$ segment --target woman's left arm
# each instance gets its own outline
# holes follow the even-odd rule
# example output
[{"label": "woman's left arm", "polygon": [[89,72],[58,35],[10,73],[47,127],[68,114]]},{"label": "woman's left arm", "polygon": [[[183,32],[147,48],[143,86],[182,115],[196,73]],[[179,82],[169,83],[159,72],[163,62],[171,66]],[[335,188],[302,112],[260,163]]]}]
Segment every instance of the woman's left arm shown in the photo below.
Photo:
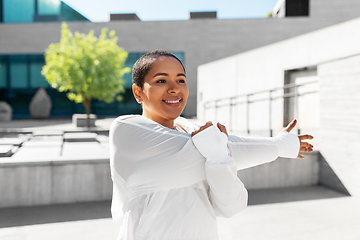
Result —
[{"label": "woman's left arm", "polygon": [[247,207],[248,194],[243,184],[237,176],[236,164],[232,157],[228,155],[227,141],[228,141],[225,127],[219,124],[217,128],[210,123],[208,123],[192,134],[192,139],[194,144],[201,154],[206,158],[205,169],[207,181],[210,187],[209,192],[209,197],[214,210],[218,216],[226,217],[230,217]]},{"label": "woman's left arm", "polygon": [[229,135],[228,142],[229,153],[233,158],[237,165],[237,169],[239,170],[270,162],[279,157],[290,158],[302,158],[305,157],[299,153],[304,153],[311,152],[313,148],[311,144],[305,141],[313,139],[311,135],[306,134],[298,136],[289,132],[298,124],[295,119],[279,134],[275,137],[241,137]]}]

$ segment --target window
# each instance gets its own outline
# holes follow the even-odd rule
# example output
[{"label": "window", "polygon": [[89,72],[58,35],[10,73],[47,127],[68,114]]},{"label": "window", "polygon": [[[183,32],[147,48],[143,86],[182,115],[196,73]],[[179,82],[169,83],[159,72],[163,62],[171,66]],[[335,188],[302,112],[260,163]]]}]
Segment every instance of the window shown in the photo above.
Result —
[{"label": "window", "polygon": [[286,10],[286,17],[291,16],[309,16],[309,0],[286,0],[285,6]]},{"label": "window", "polygon": [[3,22],[8,23],[32,22],[35,12],[35,0],[2,0],[3,4]]},{"label": "window", "polygon": [[7,64],[5,60],[5,57],[0,56],[0,89],[8,87],[7,86]]},{"label": "window", "polygon": [[42,15],[59,15],[60,13],[61,0],[36,0],[38,1],[37,8],[37,14]]},{"label": "window", "polygon": [[9,57],[10,63],[9,67],[10,75],[10,84],[11,88],[16,89],[23,88],[27,88],[28,86],[28,67],[27,60],[26,56],[11,56]]}]

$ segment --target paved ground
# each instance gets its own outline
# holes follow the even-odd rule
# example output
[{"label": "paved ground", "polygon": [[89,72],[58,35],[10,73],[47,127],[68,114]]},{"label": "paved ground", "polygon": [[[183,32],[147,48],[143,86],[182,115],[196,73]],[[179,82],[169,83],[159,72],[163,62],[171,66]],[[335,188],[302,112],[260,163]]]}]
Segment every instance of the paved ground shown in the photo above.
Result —
[{"label": "paved ground", "polygon": [[[360,240],[360,198],[349,197],[320,186],[265,190],[254,190],[249,192],[249,206],[246,210],[230,219],[218,219],[220,240],[301,240]],[[0,240],[73,240],[77,239],[96,240],[100,239],[107,240],[115,239],[119,228],[110,218],[110,201],[100,202],[30,207],[10,208],[0,209]],[[50,120],[46,121],[28,120],[19,120],[7,124],[1,123],[0,129],[11,130],[47,131],[62,130],[80,130],[72,125],[70,120]],[[113,119],[97,120],[98,129],[108,129]]]},{"label": "paved ground", "polygon": [[[324,188],[314,186],[289,189],[250,191],[250,206],[244,211],[229,219],[219,218],[218,224],[220,240],[301,240],[360,240],[360,200],[353,197],[347,197]],[[0,240],[76,240],[80,239],[95,240],[101,239],[106,240],[116,239],[118,228],[117,224],[113,223],[110,217],[110,201],[102,202],[34,207],[0,209]],[[288,201],[280,203],[267,203],[269,195],[273,200]]]}]

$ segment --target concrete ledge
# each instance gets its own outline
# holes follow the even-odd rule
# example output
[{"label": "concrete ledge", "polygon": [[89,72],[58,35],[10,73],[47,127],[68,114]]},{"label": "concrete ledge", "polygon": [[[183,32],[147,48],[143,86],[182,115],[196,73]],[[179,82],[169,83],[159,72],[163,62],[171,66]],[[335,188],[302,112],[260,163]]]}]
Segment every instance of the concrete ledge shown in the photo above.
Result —
[{"label": "concrete ledge", "polygon": [[238,175],[247,189],[257,189],[278,188],[287,187],[304,186],[315,185],[319,183],[319,152],[313,152],[315,153],[306,154],[304,159],[295,159],[279,158],[273,162],[238,171]]},{"label": "concrete ledge", "polygon": [[[84,156],[58,157],[44,157],[31,158],[24,159],[4,158],[0,159],[0,208],[71,203],[110,200],[112,195],[112,183],[108,157],[103,157],[99,156],[87,157],[84,161]],[[319,182],[319,153],[307,154],[306,159],[287,159],[281,158],[271,163],[262,165],[237,172],[240,178],[248,189],[260,189],[284,187],[317,185]]]},{"label": "concrete ledge", "polygon": [[65,143],[66,142],[93,142],[97,141],[96,138],[97,138],[97,134],[95,133],[85,132],[83,133],[64,133],[63,138]]},{"label": "concrete ledge", "polygon": [[97,158],[85,160],[77,159],[68,159],[60,158],[53,160],[49,160],[19,161],[15,162],[9,158],[8,161],[1,159],[0,166],[0,208],[23,206],[29,206],[68,203],[96,201],[110,200],[112,195],[112,187],[109,163],[109,159],[101,159]]},{"label": "concrete ledge", "polygon": [[12,152],[13,145],[1,145],[0,148],[0,157],[7,157],[11,156]]}]

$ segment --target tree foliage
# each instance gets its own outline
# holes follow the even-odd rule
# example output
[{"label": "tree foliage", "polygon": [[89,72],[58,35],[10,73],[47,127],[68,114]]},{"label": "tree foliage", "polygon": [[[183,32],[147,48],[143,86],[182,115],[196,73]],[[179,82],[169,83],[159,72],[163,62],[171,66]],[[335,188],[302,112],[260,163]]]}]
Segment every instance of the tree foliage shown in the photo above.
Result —
[{"label": "tree foliage", "polygon": [[59,43],[50,44],[45,53],[45,64],[43,67],[42,72],[50,86],[61,92],[67,92],[67,97],[71,100],[77,103],[83,103],[87,114],[90,114],[91,99],[95,99],[109,103],[113,102],[115,98],[120,101],[122,96],[119,94],[125,91],[123,86],[124,82],[122,78],[124,74],[130,72],[130,68],[125,68],[124,65],[128,55],[129,54],[117,45],[117,38],[114,31],[110,31],[109,36],[106,28],[102,29],[100,36],[97,38],[92,30],[86,35],[78,32],[72,33],[69,29],[66,23],[62,23],[61,38]]}]

